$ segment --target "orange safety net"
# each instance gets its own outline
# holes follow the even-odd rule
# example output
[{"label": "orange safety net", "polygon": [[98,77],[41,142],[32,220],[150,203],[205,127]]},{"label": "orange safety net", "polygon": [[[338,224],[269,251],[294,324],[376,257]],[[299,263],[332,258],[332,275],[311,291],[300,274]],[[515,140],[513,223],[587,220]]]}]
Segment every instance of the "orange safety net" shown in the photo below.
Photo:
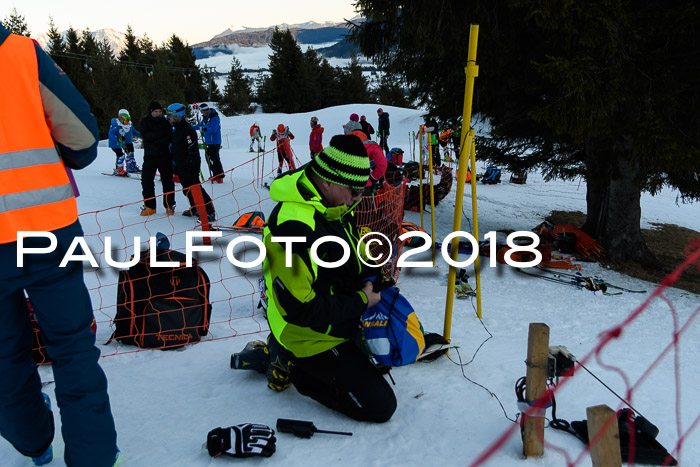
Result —
[{"label": "orange safety net", "polygon": [[385,276],[398,280],[399,270],[396,265],[404,243],[397,239],[401,234],[401,228],[404,212],[404,200],[405,182],[395,186],[385,183],[376,196],[364,197],[361,202],[354,210],[357,220],[357,225],[361,235],[379,233],[387,237],[382,239],[380,235],[369,235],[366,240],[376,239],[381,243],[372,243],[370,247],[371,256],[377,258],[379,263],[386,261],[382,269]]}]

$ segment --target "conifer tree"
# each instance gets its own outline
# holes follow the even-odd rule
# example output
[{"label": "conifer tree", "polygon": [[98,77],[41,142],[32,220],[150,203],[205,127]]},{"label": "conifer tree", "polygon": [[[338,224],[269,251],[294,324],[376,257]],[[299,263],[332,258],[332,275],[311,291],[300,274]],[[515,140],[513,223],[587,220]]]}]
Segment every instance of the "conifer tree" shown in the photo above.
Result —
[{"label": "conifer tree", "polygon": [[352,53],[350,62],[342,71],[340,77],[340,95],[342,96],[343,104],[350,103],[370,102],[370,94],[368,88],[368,80],[364,76],[358,59],[356,55]]},{"label": "conifer tree", "polygon": [[97,43],[94,38],[93,34],[88,27],[84,31],[83,29],[79,42],[79,46],[82,53],[88,57],[93,57],[97,55],[98,47]]},{"label": "conifer tree", "polygon": [[196,58],[194,54],[187,44],[180,39],[177,35],[173,34],[166,43],[164,47],[167,52],[167,61],[168,66],[181,69],[173,75],[175,76],[179,73],[182,78],[184,86],[184,96],[186,103],[192,103],[206,100],[208,96],[207,90],[203,86],[203,77],[199,68],[196,64]]},{"label": "conifer tree", "polygon": [[271,53],[269,64],[270,75],[265,78],[262,85],[263,91],[259,91],[260,102],[265,112],[279,112],[292,113],[297,112],[300,107],[299,88],[298,83],[295,78],[299,76],[300,68],[304,58],[302,51],[289,30],[282,31],[276,27],[270,42]]},{"label": "conifer tree", "polygon": [[252,111],[251,100],[251,91],[250,84],[242,72],[242,68],[239,60],[234,56],[232,59],[231,68],[226,81],[223,97],[218,101],[222,112],[227,116],[249,113]]},{"label": "conifer tree", "polygon": [[[64,52],[65,48],[62,34],[57,28],[54,22],[53,17],[49,17],[49,25],[47,50],[49,54],[59,54]],[[58,64],[57,57],[52,57]]]},{"label": "conifer tree", "polygon": [[141,45],[135,35],[130,25],[128,24],[125,35],[125,45],[119,56],[119,61],[137,63],[141,61],[142,53]]},{"label": "conifer tree", "polygon": [[541,169],[547,178],[572,178],[582,176],[586,179],[587,220],[583,228],[602,243],[610,259],[627,259],[648,265],[659,265],[647,248],[641,235],[641,192],[657,193],[663,186],[677,187],[684,200],[699,200],[700,120],[696,105],[700,100],[700,62],[695,59],[700,41],[700,17],[696,3],[688,0],[641,0],[629,3],[600,0],[562,5],[538,0],[503,2],[451,0],[426,8],[428,2],[401,2],[397,0],[358,0],[357,9],[369,20],[354,27],[352,34],[363,53],[388,71],[402,75],[419,101],[443,120],[461,114],[469,23],[480,24],[477,60],[479,67],[473,110],[489,120],[490,134],[477,140],[477,155],[512,169]]},{"label": "conifer tree", "polygon": [[2,21],[3,26],[8,29],[11,33],[24,36],[29,37],[31,33],[26,22],[25,17],[21,15],[17,12],[16,8],[13,8],[11,14]]}]

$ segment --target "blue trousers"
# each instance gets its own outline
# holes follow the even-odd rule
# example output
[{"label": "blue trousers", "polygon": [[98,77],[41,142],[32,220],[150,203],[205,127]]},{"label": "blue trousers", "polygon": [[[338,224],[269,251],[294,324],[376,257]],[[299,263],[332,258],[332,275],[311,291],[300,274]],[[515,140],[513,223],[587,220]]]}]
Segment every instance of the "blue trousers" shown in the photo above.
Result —
[{"label": "blue trousers", "polygon": [[[33,333],[26,305],[25,291],[30,300],[48,353],[52,360],[57,405],[60,410],[62,435],[65,442],[64,460],[68,466],[112,466],[116,455],[116,432],[109,402],[106,377],[98,363],[100,352],[95,346],[95,337],[90,327],[93,317],[91,301],[83,279],[82,263],[72,261],[64,268],[58,267],[73,238],[82,234],[82,229],[78,221],[71,225],[52,232],[57,236],[58,246],[52,254],[25,254],[23,268],[17,268],[16,243],[0,244],[0,376],[0,434],[22,454],[32,457],[40,456],[51,443],[54,435],[51,415],[42,399],[40,378],[32,355]],[[49,242],[42,238],[25,238],[25,247],[47,247]]]}]

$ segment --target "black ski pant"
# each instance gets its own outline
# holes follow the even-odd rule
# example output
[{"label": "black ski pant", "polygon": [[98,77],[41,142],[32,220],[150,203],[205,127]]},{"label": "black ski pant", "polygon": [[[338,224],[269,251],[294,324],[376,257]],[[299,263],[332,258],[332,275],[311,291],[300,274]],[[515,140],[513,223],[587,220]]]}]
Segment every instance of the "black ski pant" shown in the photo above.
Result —
[{"label": "black ski pant", "polygon": [[389,136],[389,135],[383,131],[379,133],[379,146],[384,150],[385,154],[385,155],[389,155],[389,149],[387,141]]},{"label": "black ski pant", "polygon": [[169,152],[164,154],[145,154],[143,163],[141,176],[142,194],[145,206],[151,209],[156,209],[155,188],[155,177],[157,170],[160,174],[163,191],[163,206],[167,209],[170,207],[175,207],[175,202],[172,159]]},{"label": "black ski pant", "polygon": [[300,393],[309,397],[332,409],[342,413],[356,420],[382,423],[388,421],[396,410],[397,402],[394,392],[389,384],[361,350],[351,340],[323,353],[311,357],[294,358],[291,374],[292,383]]},{"label": "black ski pant", "polygon": [[[53,362],[53,376],[55,383],[54,411],[60,409],[61,430],[65,446],[63,457],[68,466],[99,466],[112,465],[116,454],[117,438],[107,390],[107,379],[99,364],[100,352],[95,346],[95,335],[91,329],[94,316],[90,295],[83,280],[83,269],[81,263],[71,262],[65,267],[58,267],[74,238],[85,235],[77,220],[70,225],[53,231],[57,239],[57,247],[51,253],[25,255],[23,267],[16,267],[17,242],[0,244],[0,434],[22,454],[33,457],[40,456],[52,442],[54,431],[53,419],[42,397],[42,385],[32,353],[33,332],[25,297],[25,291],[31,301],[46,348]],[[24,238],[24,247],[47,248],[49,242],[47,238]]]},{"label": "black ski pant", "polygon": [[220,151],[221,145],[210,144],[206,146],[207,161],[209,166],[209,169],[213,177],[223,176],[224,171],[220,159]]},{"label": "black ski pant", "polygon": [[[198,158],[194,160],[178,161],[177,160],[175,168],[183,188],[183,192],[187,197],[193,212],[197,212],[195,208],[196,204],[193,196],[189,187],[193,185],[200,184],[199,178],[200,166],[200,159]],[[203,199],[206,209],[208,215],[215,212],[213,204],[211,199],[202,185],[201,190]]]}]

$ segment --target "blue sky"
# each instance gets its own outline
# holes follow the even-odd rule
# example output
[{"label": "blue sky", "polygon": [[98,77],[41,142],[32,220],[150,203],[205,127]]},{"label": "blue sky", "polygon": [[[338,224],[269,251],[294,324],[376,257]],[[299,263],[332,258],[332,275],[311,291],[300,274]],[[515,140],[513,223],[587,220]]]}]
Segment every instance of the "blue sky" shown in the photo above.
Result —
[{"label": "blue sky", "polygon": [[239,0],[194,2],[189,0],[122,2],[107,2],[76,0],[33,0],[26,2],[11,0],[0,9],[0,21],[10,15],[13,7],[24,17],[33,36],[48,32],[49,26],[49,17],[52,16],[58,29],[63,30],[70,28],[81,29],[88,27],[93,31],[108,28],[124,32],[129,24],[138,37],[146,33],[158,45],[174,33],[191,44],[205,41],[222,32],[233,25],[241,25],[249,27],[260,27],[283,23],[291,24],[312,21],[320,22],[329,21],[339,22],[351,18],[356,14],[351,0],[325,0],[319,1],[297,0],[269,0],[243,1]]}]

